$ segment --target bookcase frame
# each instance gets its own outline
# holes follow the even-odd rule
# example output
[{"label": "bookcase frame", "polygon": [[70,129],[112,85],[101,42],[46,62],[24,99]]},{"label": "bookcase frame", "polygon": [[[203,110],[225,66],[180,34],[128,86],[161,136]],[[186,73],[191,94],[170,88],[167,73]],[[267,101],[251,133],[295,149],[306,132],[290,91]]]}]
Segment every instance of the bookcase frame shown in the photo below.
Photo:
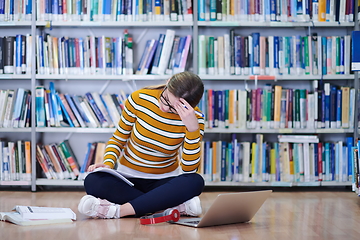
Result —
[{"label": "bookcase frame", "polygon": [[[167,27],[191,27],[193,40],[192,44],[193,54],[192,68],[194,73],[198,73],[198,43],[199,29],[204,28],[218,27],[231,28],[235,27],[254,28],[274,27],[281,28],[310,27],[327,28],[331,27],[338,28],[353,28],[353,30],[359,30],[358,14],[356,10],[354,14],[355,18],[354,23],[320,22],[223,22],[206,22],[198,21],[197,17],[198,7],[198,1],[194,0],[193,5],[194,19],[192,23],[186,22],[129,22],[125,24],[117,22],[85,22],[81,21],[59,22],[51,22],[51,27],[76,27],[80,28],[97,27],[134,27],[138,28]],[[36,150],[37,134],[41,133],[45,134],[50,133],[69,133],[70,135],[74,133],[94,134],[101,133],[113,133],[114,128],[42,128],[36,127],[35,118],[35,104],[31,104],[31,127],[23,129],[12,128],[8,129],[0,128],[0,132],[19,133],[17,132],[30,133],[32,166],[32,176],[30,182],[16,181],[0,182],[0,185],[21,186],[30,186],[31,191],[36,191],[37,186],[83,186],[83,181],[65,180],[58,180],[36,179]],[[102,76],[96,75],[36,75],[36,64],[32,64],[31,74],[19,75],[6,74],[0,75],[0,81],[7,81],[19,79],[31,81],[31,91],[34,93],[39,80],[83,80],[104,81],[108,80],[119,81],[145,81],[164,80],[168,79],[169,75],[106,75]],[[271,134],[279,134],[288,133],[301,134],[305,133],[314,134],[341,134],[345,133],[349,134],[353,134],[354,139],[358,138],[359,130],[345,129],[315,129],[315,131],[304,129],[233,129],[206,129],[205,133],[220,134],[243,133],[254,134],[258,133]],[[336,186],[351,186],[351,182],[343,182],[324,181],[320,182],[256,182],[252,183],[236,182],[207,182],[206,186],[269,186],[273,187]],[[358,116],[358,100],[359,82],[358,71],[353,74],[347,75],[330,75],[324,76],[316,75],[294,76],[288,75],[276,76],[276,80],[282,80],[301,81],[317,79],[330,80],[353,80],[355,91],[355,112],[354,116]],[[50,23],[43,21],[36,21],[36,1],[32,1],[33,12],[31,21],[13,22],[0,22],[0,27],[30,27],[32,36],[36,36],[37,28],[46,27]],[[226,76],[221,76],[222,80],[234,81],[245,80],[253,81],[250,76],[243,76],[230,75]],[[211,81],[220,81],[220,76],[203,75],[198,75],[204,80],[206,88],[206,82]],[[36,62],[36,55],[34,51],[31,57],[33,62]],[[35,94],[32,94],[32,102],[35,103]],[[35,49],[35,41],[32,41],[32,49]],[[353,129],[358,129],[356,121]]]}]

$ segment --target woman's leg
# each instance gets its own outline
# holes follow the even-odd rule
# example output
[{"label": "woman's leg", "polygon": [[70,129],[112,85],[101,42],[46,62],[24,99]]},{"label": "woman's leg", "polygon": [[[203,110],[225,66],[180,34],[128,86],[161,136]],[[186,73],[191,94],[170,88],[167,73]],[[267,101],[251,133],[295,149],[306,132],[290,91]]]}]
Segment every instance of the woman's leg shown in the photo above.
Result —
[{"label": "woman's leg", "polygon": [[[117,178],[110,174],[106,173],[99,172],[90,174],[85,178],[84,183],[85,190],[87,194],[98,198],[105,199],[113,203],[120,204],[124,204],[144,194],[145,193],[135,187],[132,187],[120,179]],[[134,181],[132,178],[131,180],[133,183]]]},{"label": "woman's leg", "polygon": [[183,174],[179,176],[156,180],[146,179],[128,178],[136,185],[133,187],[129,186],[128,184],[110,174],[98,172],[100,173],[92,173],[85,178],[84,184],[87,194],[91,195],[98,198],[105,199],[113,203],[119,204],[123,204],[129,207],[129,203],[134,209],[136,216],[140,217],[148,213],[152,213],[176,206],[196,196],[200,195],[204,187],[204,179],[198,174]]},{"label": "woman's leg", "polygon": [[204,186],[204,181],[200,174],[192,173],[194,174],[183,174],[176,177],[169,178],[157,180],[151,187],[147,192],[128,202],[133,206],[137,217],[139,217],[149,213],[153,213],[158,211],[177,206],[194,197],[200,195],[203,190]]}]

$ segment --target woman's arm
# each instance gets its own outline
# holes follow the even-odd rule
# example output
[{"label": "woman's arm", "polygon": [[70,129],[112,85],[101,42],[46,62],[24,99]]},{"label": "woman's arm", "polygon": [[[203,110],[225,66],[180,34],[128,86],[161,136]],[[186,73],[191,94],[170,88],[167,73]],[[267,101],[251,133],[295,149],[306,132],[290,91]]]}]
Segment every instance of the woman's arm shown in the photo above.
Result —
[{"label": "woman's arm", "polygon": [[196,172],[200,164],[201,154],[201,143],[203,136],[204,132],[203,128],[204,124],[199,125],[203,127],[199,129],[197,130],[199,131],[189,132],[187,131],[185,135],[184,142],[181,155],[180,158],[180,164],[184,173],[192,173]]},{"label": "woman's arm", "polygon": [[129,137],[136,119],[137,111],[134,107],[134,103],[133,99],[137,97],[138,93],[134,91],[125,102],[125,106],[122,112],[122,114],[116,130],[111,137],[107,143],[105,151],[103,164],[110,166],[112,168],[114,168],[116,161],[120,157]]}]

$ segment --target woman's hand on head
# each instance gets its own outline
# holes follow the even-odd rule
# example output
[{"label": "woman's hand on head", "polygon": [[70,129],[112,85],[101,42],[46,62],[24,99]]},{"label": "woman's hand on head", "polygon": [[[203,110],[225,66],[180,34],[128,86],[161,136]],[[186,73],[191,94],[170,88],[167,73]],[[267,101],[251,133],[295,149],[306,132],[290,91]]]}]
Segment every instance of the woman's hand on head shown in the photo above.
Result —
[{"label": "woman's hand on head", "polygon": [[98,163],[96,164],[90,165],[87,170],[88,172],[92,172],[93,171],[97,168],[102,167],[106,168],[110,168],[110,166],[102,163]]},{"label": "woman's hand on head", "polygon": [[198,130],[199,128],[198,120],[196,116],[195,111],[192,107],[185,99],[181,98],[174,104],[174,107],[179,115],[182,121],[186,127],[189,132],[192,132]]}]

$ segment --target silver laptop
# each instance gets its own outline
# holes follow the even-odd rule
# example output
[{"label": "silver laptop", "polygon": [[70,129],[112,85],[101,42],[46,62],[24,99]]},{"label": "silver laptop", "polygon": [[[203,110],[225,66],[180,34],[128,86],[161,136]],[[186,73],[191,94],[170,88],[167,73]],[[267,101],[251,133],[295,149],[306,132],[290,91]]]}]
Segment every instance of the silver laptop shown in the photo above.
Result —
[{"label": "silver laptop", "polygon": [[182,218],[175,224],[179,224],[198,228],[219,225],[238,223],[241,223],[250,221],[263,204],[270,194],[271,194],[272,190],[265,190],[263,191],[256,191],[233,193],[229,193],[219,194],[214,201],[210,207],[202,217],[203,218]]}]

